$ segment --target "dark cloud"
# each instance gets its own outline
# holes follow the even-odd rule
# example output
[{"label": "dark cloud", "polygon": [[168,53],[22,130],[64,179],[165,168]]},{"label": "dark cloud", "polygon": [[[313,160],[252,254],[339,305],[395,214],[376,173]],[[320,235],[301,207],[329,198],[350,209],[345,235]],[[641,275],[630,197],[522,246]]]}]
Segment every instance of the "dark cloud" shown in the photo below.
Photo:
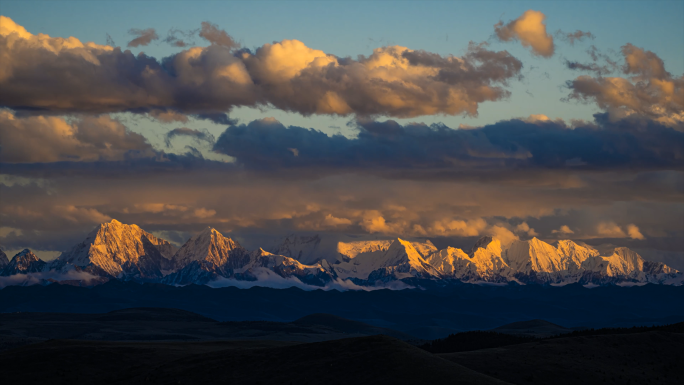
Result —
[{"label": "dark cloud", "polygon": [[575,61],[571,61],[566,59],[564,63],[568,69],[589,72],[593,72],[600,76],[611,73],[613,69],[605,65],[601,66],[596,63],[582,63]]},{"label": "dark cloud", "polygon": [[180,137],[187,137],[193,140],[198,143],[203,142],[213,145],[215,141],[215,137],[206,129],[198,130],[185,127],[180,127],[182,128],[177,128],[170,131],[164,136],[166,145],[167,147],[171,147],[171,142],[173,138]]},{"label": "dark cloud", "polygon": [[598,114],[594,124],[570,128],[561,122],[538,120],[531,122],[520,120],[503,121],[477,129],[455,130],[443,125],[400,125],[394,121],[378,122],[359,122],[359,137],[351,139],[340,135],[329,136],[317,130],[293,126],[286,127],[274,120],[254,121],[246,125],[228,127],[218,139],[213,150],[236,158],[238,163],[253,169],[324,168],[369,172],[387,170],[422,171],[453,171],[515,173],[524,170],[581,168],[595,170],[620,169],[682,169],[684,165],[684,134],[652,121],[636,122],[630,119],[613,122],[604,114]]},{"label": "dark cloud", "polygon": [[572,45],[576,42],[580,42],[586,39],[593,39],[596,37],[590,32],[586,32],[578,30],[574,32],[565,32],[558,30],[555,35],[558,39],[569,42],[568,43]]},{"label": "dark cloud", "polygon": [[4,56],[0,63],[0,105],[28,113],[41,114],[131,112],[173,111],[180,114],[220,117],[213,120],[228,124],[229,120],[218,115],[237,106],[269,106],[306,115],[323,114],[370,116],[384,115],[402,117],[439,114],[476,116],[481,102],[500,100],[508,96],[507,81],[518,77],[522,63],[505,51],[489,51],[482,45],[472,45],[463,57],[441,56],[397,46],[376,48],[371,56],[356,59],[338,57],[311,48],[294,39],[264,45],[253,52],[246,50],[234,51],[234,42],[212,25],[204,24],[201,34],[213,43],[207,47],[193,47],[160,60],[142,54],[134,55],[128,50],[75,41],[65,45],[64,39],[31,35],[6,17],[2,22],[9,26],[0,38],[0,48]]},{"label": "dark cloud", "polygon": [[107,33],[106,36],[106,44],[110,46],[116,46],[116,44],[111,36]]},{"label": "dark cloud", "polygon": [[214,123],[222,125],[233,125],[238,123],[237,119],[232,119],[225,113],[218,112],[216,113],[203,113],[194,115],[195,118],[203,120],[208,120]]},{"label": "dark cloud", "polygon": [[182,174],[200,171],[218,171],[227,173],[237,171],[237,167],[231,163],[218,162],[206,159],[194,148],[190,148],[183,154],[157,152],[151,157],[130,156],[122,160],[110,161],[91,161],[87,162],[61,161],[45,163],[0,163],[0,173],[8,175],[38,178],[76,177],[93,178],[145,178],[151,175],[168,173],[175,174]]},{"label": "dark cloud", "polygon": [[198,30],[185,31],[175,28],[171,28],[168,32],[166,37],[162,40],[166,43],[172,46],[177,47],[184,48],[192,44],[194,44],[187,40],[191,39],[197,34]]},{"label": "dark cloud", "polygon": [[[438,74],[434,77],[448,84],[470,84],[475,88],[478,84],[499,82],[505,84],[507,80],[514,78],[519,75],[523,66],[521,61],[512,56],[505,51],[490,51],[485,49],[486,45],[471,42],[468,51],[462,58],[446,57],[422,50],[410,51],[405,51],[401,54],[412,65],[439,69]],[[500,95],[504,95],[503,89]]]},{"label": "dark cloud", "polygon": [[129,47],[147,46],[151,41],[160,39],[156,32],[153,28],[143,29],[133,28],[129,29],[128,33],[137,37],[130,41],[127,45]]},{"label": "dark cloud", "polygon": [[239,48],[240,46],[226,31],[219,29],[217,25],[209,22],[201,22],[201,29],[199,32],[199,36],[203,38],[213,44],[225,47],[231,49],[235,48]]}]

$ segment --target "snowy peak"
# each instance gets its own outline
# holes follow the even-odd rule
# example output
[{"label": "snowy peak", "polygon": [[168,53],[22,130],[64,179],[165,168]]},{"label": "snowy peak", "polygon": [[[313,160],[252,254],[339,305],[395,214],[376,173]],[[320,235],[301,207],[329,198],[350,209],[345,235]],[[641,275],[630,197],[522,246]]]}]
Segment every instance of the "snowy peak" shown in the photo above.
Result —
[{"label": "snowy peak", "polygon": [[112,276],[129,275],[140,277],[156,278],[161,275],[161,271],[169,262],[177,248],[167,241],[156,237],[135,225],[127,225],[115,220],[101,224],[90,233],[85,240],[60,256],[58,261],[63,264],[70,264],[78,266],[92,266]]},{"label": "snowy peak", "polygon": [[509,248],[506,253],[506,261],[513,270],[528,274],[531,272],[553,273],[566,270],[562,263],[562,259],[556,248],[547,243],[540,240],[535,237],[527,241],[515,241]]},{"label": "snowy peak", "polygon": [[363,254],[370,253],[383,252],[389,249],[393,242],[393,240],[367,240],[363,241],[339,242],[336,249],[338,257],[337,260],[344,262],[345,261],[347,262]]},{"label": "snowy peak", "polygon": [[7,276],[17,274],[25,274],[43,271],[47,263],[41,260],[33,253],[29,249],[25,249],[14,256],[10,262],[4,267],[0,273],[1,276]]},{"label": "snowy peak", "polygon": [[4,268],[9,262],[9,260],[5,252],[1,250],[0,251],[0,269]]},{"label": "snowy peak", "polygon": [[599,252],[595,249],[590,247],[582,246],[570,240],[561,240],[558,242],[557,251],[562,258],[563,265],[569,270],[574,271],[578,271],[583,262],[589,258],[599,256]]},{"label": "snowy peak", "polygon": [[619,277],[619,276],[636,278],[643,271],[644,265],[644,260],[639,254],[625,247],[620,247],[615,249],[612,255],[608,256],[599,256],[586,260],[583,266],[588,271],[600,273],[605,276],[610,277]]},{"label": "snowy peak", "polygon": [[467,254],[471,256],[474,255],[476,251],[482,248],[482,249],[486,249],[488,246],[493,240],[493,238],[489,236],[484,236],[479,239],[472,248],[470,252]]},{"label": "snowy peak", "polygon": [[426,261],[416,249],[411,242],[398,238],[396,238],[386,250],[380,249],[371,252],[367,252],[359,254],[349,262],[345,262],[333,265],[334,269],[341,278],[352,278],[364,280],[378,280],[399,279],[416,277],[427,278],[440,276],[439,272]]},{"label": "snowy peak", "polygon": [[442,274],[449,276],[455,276],[471,263],[468,255],[460,249],[451,247],[447,247],[447,248],[433,253],[427,258],[427,262]]},{"label": "snowy peak", "polygon": [[189,239],[178,251],[173,258],[177,268],[182,268],[190,263],[194,261],[205,261],[210,262],[217,266],[223,266],[230,262],[232,257],[238,257],[243,255],[247,252],[241,247],[239,243],[227,237],[224,237],[220,232],[213,228],[207,227],[203,231]]},{"label": "snowy peak", "polygon": [[322,253],[324,252],[321,248],[321,239],[318,235],[308,236],[288,235],[281,243],[270,249],[272,253],[293,258],[303,263],[314,263],[323,258]]},{"label": "snowy peak", "polygon": [[427,259],[428,263],[437,269],[444,276],[468,282],[477,281],[505,282],[510,274],[510,270],[508,266],[501,256],[502,251],[500,240],[489,237],[484,237],[477,241],[468,255],[460,249],[449,247],[434,253]]}]

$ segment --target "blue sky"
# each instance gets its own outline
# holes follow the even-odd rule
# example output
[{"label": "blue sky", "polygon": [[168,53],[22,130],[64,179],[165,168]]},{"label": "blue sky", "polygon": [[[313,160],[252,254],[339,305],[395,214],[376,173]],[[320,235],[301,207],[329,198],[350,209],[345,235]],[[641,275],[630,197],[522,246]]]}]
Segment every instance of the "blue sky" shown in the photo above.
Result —
[{"label": "blue sky", "polygon": [[[155,28],[162,37],[171,28],[186,30],[197,29],[202,21],[217,23],[244,46],[252,48],[283,39],[298,39],[310,47],[340,56],[370,55],[373,48],[394,44],[441,54],[462,55],[469,41],[489,41],[492,49],[508,51],[524,62],[523,80],[510,82],[511,96],[508,100],[482,103],[478,117],[448,116],[425,116],[397,121],[430,123],[443,122],[449,126],[490,124],[503,119],[539,114],[566,119],[587,119],[600,110],[595,106],[560,101],[569,91],[562,86],[578,74],[564,68],[562,59],[587,60],[586,49],[592,44],[602,50],[617,50],[628,42],[654,52],[664,60],[666,68],[675,75],[684,74],[684,58],[679,47],[684,47],[684,2],[672,1],[628,2],[588,2],[442,1],[438,2],[332,1],[273,2],[267,1],[176,1],[168,2],[146,1],[45,2],[33,1],[4,1],[1,11],[31,32],[63,37],[74,36],[81,40],[104,44],[108,33],[120,47],[133,38],[126,32],[131,28]],[[493,25],[500,20],[510,21],[529,9],[540,10],[547,16],[546,22],[548,31],[591,31],[597,38],[572,45],[557,41],[559,53],[548,59],[533,56],[519,44],[498,42],[493,37]],[[353,135],[345,125],[349,118],[324,116],[307,117],[282,111],[239,108],[230,115],[244,122],[271,115],[284,123]],[[181,51],[162,43],[153,43],[149,46],[132,49],[159,58]],[[223,127],[196,121],[190,126],[205,127],[216,133],[222,132]],[[148,121],[136,121],[131,128],[142,131],[153,129]]]}]

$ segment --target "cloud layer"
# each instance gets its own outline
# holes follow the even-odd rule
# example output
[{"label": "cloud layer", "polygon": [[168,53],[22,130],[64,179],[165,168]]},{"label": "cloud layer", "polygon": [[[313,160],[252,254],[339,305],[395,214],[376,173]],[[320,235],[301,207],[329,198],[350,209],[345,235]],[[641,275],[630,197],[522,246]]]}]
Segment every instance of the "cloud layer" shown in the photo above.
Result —
[{"label": "cloud layer", "polygon": [[332,171],[377,172],[387,171],[400,172],[404,176],[419,173],[425,178],[450,179],[449,172],[469,174],[493,172],[497,174],[523,173],[527,170],[553,169],[566,170],[577,168],[591,170],[626,169],[682,169],[684,165],[684,134],[653,122],[642,126],[626,121],[612,122],[603,115],[597,115],[597,123],[571,127],[562,122],[536,119],[504,121],[477,129],[455,130],[443,125],[401,125],[391,120],[383,122],[358,122],[359,136],[351,139],[340,135],[329,136],[318,130],[292,126],[286,127],[272,119],[254,121],[246,125],[230,126],[218,139],[213,150],[236,158],[238,163],[252,169],[262,170],[303,169]]},{"label": "cloud layer", "polygon": [[[483,45],[472,44],[462,57],[446,56],[395,46],[377,47],[369,57],[342,58],[308,47],[298,40],[285,40],[261,46],[253,52],[247,49],[237,50],[238,45],[231,37],[211,24],[203,23],[200,36],[213,44],[207,47],[193,47],[159,61],[154,58],[113,47],[81,42],[73,37],[66,39],[32,34],[3,15],[0,45],[3,54],[0,64],[0,105],[18,110],[48,113],[88,112],[86,113],[173,111],[188,114],[224,113],[236,106],[270,106],[303,114],[380,115],[403,117],[438,114],[458,114],[477,115],[479,103],[500,100],[508,96],[506,82],[519,76],[522,63],[505,51],[490,51]],[[145,29],[130,43],[142,45],[157,34]]]}]

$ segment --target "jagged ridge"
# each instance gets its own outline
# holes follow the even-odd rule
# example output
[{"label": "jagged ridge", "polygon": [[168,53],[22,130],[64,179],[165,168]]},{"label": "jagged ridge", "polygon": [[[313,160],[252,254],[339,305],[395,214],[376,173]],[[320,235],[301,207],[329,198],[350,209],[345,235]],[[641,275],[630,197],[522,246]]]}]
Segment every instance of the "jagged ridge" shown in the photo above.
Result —
[{"label": "jagged ridge", "polygon": [[175,285],[205,284],[220,278],[258,282],[271,274],[316,286],[324,286],[333,281],[347,280],[359,285],[373,285],[396,281],[416,283],[421,281],[500,282],[516,282],[520,284],[612,284],[637,283],[683,284],[683,274],[661,263],[646,261],[635,252],[626,248],[617,248],[610,256],[601,256],[597,250],[568,240],[559,241],[556,247],[535,238],[525,241],[516,241],[504,250],[499,240],[488,237],[481,238],[468,253],[452,246],[440,251],[429,242],[411,242],[404,239],[339,242],[331,256],[320,249],[319,254],[314,253],[321,243],[320,237],[287,237],[280,246],[273,247],[287,256],[260,249],[250,252],[232,239],[209,227],[191,238],[178,250],[167,241],[157,238],[134,225],[126,225],[114,220],[95,228],[85,240],[48,265],[27,250],[17,255],[1,270],[4,275],[49,270],[66,271],[70,269],[83,270],[100,277],[159,282]]}]

